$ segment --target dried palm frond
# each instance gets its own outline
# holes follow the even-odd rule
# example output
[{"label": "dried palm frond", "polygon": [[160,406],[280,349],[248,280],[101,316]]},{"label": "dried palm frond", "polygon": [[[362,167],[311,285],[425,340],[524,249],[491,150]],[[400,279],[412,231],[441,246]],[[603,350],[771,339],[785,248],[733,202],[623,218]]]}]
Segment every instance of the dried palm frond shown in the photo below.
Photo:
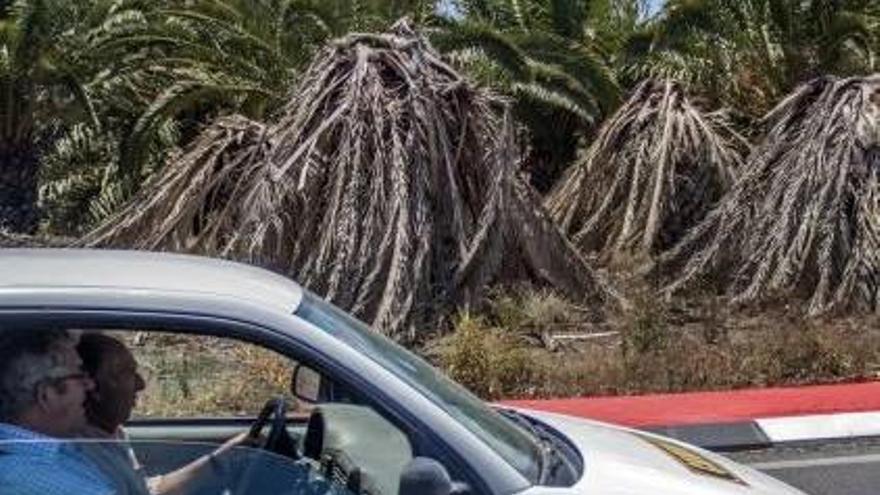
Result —
[{"label": "dried palm frond", "polygon": [[[517,161],[506,105],[473,88],[442,61],[429,44],[402,21],[386,34],[354,34],[332,43],[317,56],[267,138],[246,141],[247,146],[227,147],[233,135],[211,130],[170,168],[191,176],[203,161],[209,184],[236,184],[220,197],[226,210],[201,207],[212,196],[202,187],[189,204],[186,223],[167,221],[173,216],[152,193],[121,218],[149,215],[151,219],[128,229],[146,231],[143,247],[166,247],[225,255],[269,265],[288,274],[316,292],[386,332],[400,336],[450,303],[462,303],[479,294],[485,284],[523,276],[553,285],[573,296],[603,298],[610,293],[546,216],[536,198],[515,173]],[[124,241],[118,223],[92,239],[104,242]],[[232,161],[243,164],[225,179],[210,170],[226,169]],[[186,186],[169,197],[193,196],[190,178]],[[201,220],[198,211],[218,211],[215,222]],[[193,224],[201,226],[198,236],[188,229]],[[227,148],[230,158],[216,159]]]},{"label": "dried palm frond", "polygon": [[472,87],[442,61],[426,41],[415,34],[406,23],[400,23],[387,35],[350,35],[320,53],[274,134],[279,146],[273,158],[279,175],[296,184],[302,200],[297,216],[296,239],[289,247],[287,269],[311,288],[383,329],[397,332],[444,302],[465,300],[478,294],[487,282],[522,275],[549,283],[578,296],[604,294],[590,271],[539,209],[540,205],[514,173],[517,161],[509,121],[499,117],[503,107]]},{"label": "dried palm frond", "polygon": [[629,99],[601,129],[596,139],[581,160],[548,198],[547,205],[553,216],[582,250],[608,258],[620,253],[635,254],[654,254],[673,245],[710,210],[712,206],[732,184],[741,162],[741,151],[748,147],[720,114],[706,115],[691,103],[680,84],[667,80],[647,80],[640,84]]},{"label": "dried palm frond", "polygon": [[251,184],[261,176],[269,172],[265,162],[272,147],[265,126],[241,116],[234,115],[218,119],[194,140],[186,149],[170,160],[153,182],[144,187],[135,199],[110,219],[82,239],[81,243],[87,245],[113,245],[144,249],[162,249],[176,251],[196,251],[214,254],[227,254],[239,228],[247,219],[253,202]]},{"label": "dried palm frond", "polygon": [[772,295],[794,295],[809,301],[809,311],[814,314],[837,307],[877,310],[880,304],[880,75],[863,78],[820,78],[802,85],[765,118],[770,132],[749,160],[742,176],[728,196],[678,246],[663,255],[655,268],[667,273],[677,269],[677,277],[666,289],[672,291],[694,284],[697,280],[707,281],[727,290],[738,301],[749,301]]}]

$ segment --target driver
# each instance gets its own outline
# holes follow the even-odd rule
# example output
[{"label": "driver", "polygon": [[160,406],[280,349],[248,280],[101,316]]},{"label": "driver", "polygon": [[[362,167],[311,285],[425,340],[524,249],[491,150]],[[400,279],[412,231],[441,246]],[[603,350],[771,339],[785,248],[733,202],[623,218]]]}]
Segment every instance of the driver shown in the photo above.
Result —
[{"label": "driver", "polygon": [[[129,349],[119,340],[101,333],[85,333],[80,339],[77,349],[82,359],[84,370],[94,379],[95,387],[89,391],[86,409],[89,424],[83,431],[91,437],[121,440],[128,461],[135,470],[142,473],[142,468],[129,443],[123,425],[130,417],[137,400],[137,396],[145,387],[145,383],[137,368],[137,363]],[[250,440],[246,432],[231,438],[212,453],[204,456],[173,472],[146,479],[151,494],[162,494],[189,493],[199,483],[219,477],[217,458],[234,447],[249,445]]]},{"label": "driver", "polygon": [[81,368],[81,361],[76,351],[76,340],[66,331],[10,331],[0,334],[0,485],[5,493],[14,493],[20,495],[91,494],[138,494],[146,491],[142,481],[127,466],[119,473],[104,472],[80,442],[72,442],[65,439],[76,438],[87,424],[84,402],[94,385],[90,377]]}]

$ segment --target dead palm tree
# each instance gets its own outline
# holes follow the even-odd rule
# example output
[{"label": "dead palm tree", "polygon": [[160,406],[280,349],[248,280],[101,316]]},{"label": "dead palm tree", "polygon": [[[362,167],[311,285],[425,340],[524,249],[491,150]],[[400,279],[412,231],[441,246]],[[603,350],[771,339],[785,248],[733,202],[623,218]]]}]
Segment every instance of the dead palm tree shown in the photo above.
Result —
[{"label": "dead palm tree", "polygon": [[748,146],[730,127],[722,114],[705,114],[690,101],[681,85],[670,80],[649,80],[640,84],[629,99],[601,129],[596,139],[580,161],[548,198],[547,205],[553,216],[578,246],[586,252],[610,258],[617,254],[654,254],[670,247],[701,219],[731,185],[740,165],[742,151]]},{"label": "dead palm tree", "polygon": [[292,275],[310,288],[385,331],[399,336],[449,303],[466,301],[478,295],[487,283],[525,277],[550,284],[577,297],[606,298],[610,293],[548,218],[528,186],[515,174],[517,162],[506,105],[469,85],[403,21],[386,34],[352,34],[329,45],[315,59],[278,121],[266,134],[254,123],[238,120],[218,122],[172,164],[153,189],[165,194],[147,193],[125,213],[87,238],[86,242],[204,252],[257,261]]},{"label": "dead palm tree", "polygon": [[208,127],[183,151],[171,159],[156,179],[141,190],[135,199],[100,227],[89,234],[83,242],[98,244],[109,242],[145,249],[168,249],[182,251],[198,251],[224,255],[235,242],[235,232],[245,223],[249,208],[260,200],[250,196],[252,183],[271,170],[265,163],[273,146],[266,133],[266,126],[238,115],[221,118]]},{"label": "dead palm tree", "polygon": [[764,118],[770,130],[760,147],[751,155],[743,175],[729,195],[678,246],[663,255],[656,269],[678,275],[666,289],[672,291],[706,282],[720,286],[738,301],[749,301],[772,295],[797,295],[809,301],[809,311],[814,314],[837,307],[880,309],[880,135],[880,75],[864,78],[819,78],[801,86]]}]

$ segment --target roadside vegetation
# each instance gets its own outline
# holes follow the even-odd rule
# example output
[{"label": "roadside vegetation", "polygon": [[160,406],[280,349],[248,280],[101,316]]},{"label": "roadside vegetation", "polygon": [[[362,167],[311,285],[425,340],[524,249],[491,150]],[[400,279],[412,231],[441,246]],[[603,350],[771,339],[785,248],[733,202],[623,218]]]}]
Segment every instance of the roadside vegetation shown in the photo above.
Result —
[{"label": "roadside vegetation", "polygon": [[658,11],[637,0],[0,0],[0,245],[76,245],[192,252],[256,263],[287,275],[446,368],[451,375],[487,398],[608,394],[789,384],[869,378],[877,372],[880,267],[880,3],[869,0],[667,0]]},{"label": "roadside vegetation", "polygon": [[780,300],[760,307],[734,308],[716,297],[671,304],[660,303],[649,293],[631,293],[632,307],[600,325],[584,317],[584,309],[543,290],[520,289],[493,297],[478,317],[464,312],[453,319],[454,331],[421,349],[422,353],[445,369],[454,378],[486,398],[552,398],[591,395],[616,395],[801,385],[875,379],[880,377],[880,319],[873,315],[828,315],[818,318],[806,318],[802,311]]}]

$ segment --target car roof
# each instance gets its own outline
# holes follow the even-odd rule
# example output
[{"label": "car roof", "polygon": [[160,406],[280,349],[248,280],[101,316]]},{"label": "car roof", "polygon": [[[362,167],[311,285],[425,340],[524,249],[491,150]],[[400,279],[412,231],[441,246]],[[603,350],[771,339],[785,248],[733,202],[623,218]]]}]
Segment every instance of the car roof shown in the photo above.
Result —
[{"label": "car roof", "polygon": [[289,313],[294,312],[302,299],[303,290],[297,283],[280,275],[250,265],[198,256],[151,252],[85,249],[35,249],[0,249],[0,290],[29,289],[73,290],[78,289],[103,289],[123,291],[140,290],[163,293],[205,294],[242,300]]}]

